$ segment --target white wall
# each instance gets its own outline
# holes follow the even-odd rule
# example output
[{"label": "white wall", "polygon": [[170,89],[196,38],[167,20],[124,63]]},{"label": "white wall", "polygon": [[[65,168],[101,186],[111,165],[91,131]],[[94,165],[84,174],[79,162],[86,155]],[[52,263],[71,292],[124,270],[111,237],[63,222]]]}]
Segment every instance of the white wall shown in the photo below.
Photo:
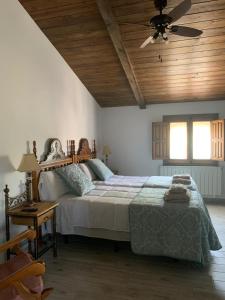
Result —
[{"label": "white wall", "polygon": [[146,110],[141,110],[137,107],[107,108],[103,109],[103,143],[109,145],[112,151],[109,162],[114,170],[119,170],[120,174],[129,175],[159,175],[159,166],[162,165],[162,161],[152,161],[152,132],[151,123],[157,121],[162,121],[163,115],[188,114],[220,113],[219,114],[221,118],[225,118],[225,101],[217,101],[215,102],[203,102],[193,103],[173,104],[149,105]]},{"label": "white wall", "polygon": [[96,140],[98,147],[101,143],[101,110],[91,95],[29,16],[17,0],[0,0],[0,34],[1,38],[0,49],[0,99],[1,103],[0,118],[0,239],[4,238],[4,202],[2,189],[7,182],[13,195],[17,194],[24,179],[24,175],[15,171],[20,161],[22,154],[26,152],[26,141],[37,140],[38,154],[42,154],[45,141],[49,138],[58,137],[66,146],[66,140],[73,138],[77,140],[82,137]]}]

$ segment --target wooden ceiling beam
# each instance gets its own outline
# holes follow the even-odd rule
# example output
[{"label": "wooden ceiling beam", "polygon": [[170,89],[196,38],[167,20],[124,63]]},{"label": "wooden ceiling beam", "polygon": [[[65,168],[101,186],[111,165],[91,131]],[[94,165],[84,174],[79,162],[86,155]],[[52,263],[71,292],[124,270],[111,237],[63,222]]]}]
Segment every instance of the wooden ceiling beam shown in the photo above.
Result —
[{"label": "wooden ceiling beam", "polygon": [[142,94],[140,89],[135,75],[134,70],[128,55],[124,47],[120,31],[119,26],[113,14],[112,9],[110,5],[108,0],[96,0],[98,7],[100,13],[103,19],[111,39],[120,61],[127,78],[134,95],[135,98],[140,108],[146,108],[146,105]]}]

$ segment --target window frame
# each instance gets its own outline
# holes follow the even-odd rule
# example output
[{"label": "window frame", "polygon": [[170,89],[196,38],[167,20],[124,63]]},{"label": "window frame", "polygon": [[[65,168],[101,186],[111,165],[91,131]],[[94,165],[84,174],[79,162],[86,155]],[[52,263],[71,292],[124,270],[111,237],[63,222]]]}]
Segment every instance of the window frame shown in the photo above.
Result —
[{"label": "window frame", "polygon": [[163,116],[163,122],[169,123],[176,122],[187,122],[187,159],[183,160],[184,159],[169,159],[163,160],[163,165],[197,165],[218,166],[218,161],[215,161],[211,159],[209,160],[203,160],[193,159],[193,122],[198,121],[209,121],[218,120],[219,116],[216,112],[215,114],[198,114],[176,115],[169,115]]}]

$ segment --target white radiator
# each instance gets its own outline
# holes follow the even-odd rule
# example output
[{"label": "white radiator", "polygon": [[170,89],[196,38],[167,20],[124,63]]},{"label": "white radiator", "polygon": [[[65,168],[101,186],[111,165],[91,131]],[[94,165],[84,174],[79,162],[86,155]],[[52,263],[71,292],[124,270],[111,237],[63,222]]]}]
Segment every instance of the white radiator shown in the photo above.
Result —
[{"label": "white radiator", "polygon": [[160,166],[160,175],[165,176],[171,176],[175,174],[190,174],[193,178],[197,184],[199,190],[203,196],[208,197],[212,197],[221,196],[222,192],[222,167],[199,166]]}]

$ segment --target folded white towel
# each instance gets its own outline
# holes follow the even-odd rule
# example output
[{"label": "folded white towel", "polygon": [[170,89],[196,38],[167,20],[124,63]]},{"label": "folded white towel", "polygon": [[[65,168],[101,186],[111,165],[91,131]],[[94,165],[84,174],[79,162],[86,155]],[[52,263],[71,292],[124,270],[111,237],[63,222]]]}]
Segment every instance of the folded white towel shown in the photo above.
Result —
[{"label": "folded white towel", "polygon": [[172,183],[173,184],[177,184],[190,185],[191,184],[191,180],[182,178],[173,178]]},{"label": "folded white towel", "polygon": [[173,175],[174,180],[176,178],[189,179],[190,181],[191,177],[189,174],[177,174]]},{"label": "folded white towel", "polygon": [[179,193],[177,194],[171,193],[168,191],[166,191],[164,196],[164,200],[168,202],[188,202],[190,201],[190,197],[191,197],[190,191],[186,191],[186,193],[184,194],[179,194]]},{"label": "folded white towel", "polygon": [[180,193],[184,193],[185,195],[187,191],[187,187],[183,184],[172,184],[169,188],[169,192],[172,193],[176,193],[174,194]]}]

